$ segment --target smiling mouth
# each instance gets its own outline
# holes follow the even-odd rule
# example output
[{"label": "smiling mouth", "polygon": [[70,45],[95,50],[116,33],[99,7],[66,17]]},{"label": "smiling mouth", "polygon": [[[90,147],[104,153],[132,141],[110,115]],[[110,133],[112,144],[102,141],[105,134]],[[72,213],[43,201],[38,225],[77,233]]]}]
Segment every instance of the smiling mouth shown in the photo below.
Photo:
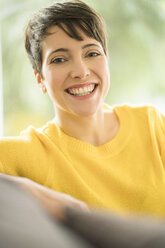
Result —
[{"label": "smiling mouth", "polygon": [[93,83],[85,86],[79,87],[75,87],[74,89],[74,87],[66,89],[65,91],[69,94],[73,96],[85,96],[91,94],[93,91],[94,93],[94,91],[98,85],[99,84],[95,84]]}]

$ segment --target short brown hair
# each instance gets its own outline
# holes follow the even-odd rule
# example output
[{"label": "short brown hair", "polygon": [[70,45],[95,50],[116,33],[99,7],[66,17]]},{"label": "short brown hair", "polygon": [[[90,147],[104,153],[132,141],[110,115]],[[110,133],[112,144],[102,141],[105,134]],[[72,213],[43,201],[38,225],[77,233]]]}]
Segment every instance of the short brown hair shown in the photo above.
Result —
[{"label": "short brown hair", "polygon": [[62,29],[66,34],[72,38],[79,40],[83,40],[78,31],[75,27],[80,28],[86,35],[95,39],[100,42],[104,50],[105,54],[107,54],[107,44],[105,28],[104,22],[102,18],[93,9],[83,2],[79,0],[71,0],[69,1],[65,1],[61,3],[55,3],[49,7],[43,8],[38,11],[34,15],[30,20],[26,28],[25,33],[25,47],[29,58],[34,70],[38,72],[41,76],[42,66],[42,48],[41,43],[45,37],[49,35],[48,30],[50,27],[56,25]]}]

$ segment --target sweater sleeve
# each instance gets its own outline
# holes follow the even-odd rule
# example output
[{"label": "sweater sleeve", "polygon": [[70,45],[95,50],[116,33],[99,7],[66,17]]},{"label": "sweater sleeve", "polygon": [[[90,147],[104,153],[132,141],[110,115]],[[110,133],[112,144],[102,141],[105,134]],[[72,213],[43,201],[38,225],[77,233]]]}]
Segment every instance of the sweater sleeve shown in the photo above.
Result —
[{"label": "sweater sleeve", "polygon": [[4,173],[4,169],[2,164],[0,160],[0,173]]},{"label": "sweater sleeve", "polygon": [[[20,137],[19,136],[17,137],[4,137],[0,139],[0,172],[2,173],[11,175],[16,176],[23,176],[23,169],[26,161],[24,160],[28,160],[28,142],[27,142]],[[24,155],[26,154],[27,156]]]},{"label": "sweater sleeve", "polygon": [[14,137],[5,137],[0,139],[0,172],[6,174],[14,176],[26,177],[39,183],[45,184],[44,183],[46,179],[49,169],[48,170],[49,156],[48,157],[49,150],[47,144],[47,139],[42,133],[38,131],[33,128],[29,128],[29,129],[22,132],[20,136]]},{"label": "sweater sleeve", "polygon": [[165,168],[165,115],[161,115],[160,117],[161,119],[161,123],[160,127],[161,129],[160,136],[159,139],[160,137],[161,147],[161,155],[164,166]]},{"label": "sweater sleeve", "polygon": [[156,136],[158,141],[159,149],[162,161],[164,165],[164,169],[165,167],[165,115],[159,111],[155,109],[155,122]]}]

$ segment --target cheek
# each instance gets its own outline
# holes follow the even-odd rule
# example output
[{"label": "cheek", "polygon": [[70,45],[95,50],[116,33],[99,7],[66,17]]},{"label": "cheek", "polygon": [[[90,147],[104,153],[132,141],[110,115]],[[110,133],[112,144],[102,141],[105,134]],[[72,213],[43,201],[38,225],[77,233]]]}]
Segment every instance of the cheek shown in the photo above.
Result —
[{"label": "cheek", "polygon": [[102,81],[103,96],[104,96],[105,98],[108,93],[110,86],[110,76],[109,65],[107,60],[103,60],[101,64],[100,62],[100,66],[98,67],[98,71],[100,78]]},{"label": "cheek", "polygon": [[108,85],[110,82],[110,73],[108,60],[105,61],[104,72],[105,76],[108,81]]},{"label": "cheek", "polygon": [[54,89],[58,90],[58,87],[59,89],[62,85],[64,81],[64,73],[61,72],[57,70],[52,71],[48,72],[46,76],[46,81],[45,79],[48,89],[49,87],[51,91],[51,89],[54,90],[52,89],[56,90]]},{"label": "cheek", "polygon": [[47,89],[48,94],[52,101],[57,103],[55,104],[58,104],[63,99],[63,95],[65,86],[66,72],[67,71],[59,70],[55,70],[55,69],[48,72],[47,73],[45,78],[45,82]]},{"label": "cheek", "polygon": [[103,60],[104,61],[100,61],[100,63],[99,63],[97,68],[97,72],[100,77],[101,79],[102,77],[102,79],[107,81],[107,83],[109,83],[110,77],[109,66],[107,61]]},{"label": "cheek", "polygon": [[107,72],[107,71],[109,68],[108,60],[105,55],[103,56],[102,56],[98,59],[97,63],[97,67],[99,71],[101,70],[103,72]]}]

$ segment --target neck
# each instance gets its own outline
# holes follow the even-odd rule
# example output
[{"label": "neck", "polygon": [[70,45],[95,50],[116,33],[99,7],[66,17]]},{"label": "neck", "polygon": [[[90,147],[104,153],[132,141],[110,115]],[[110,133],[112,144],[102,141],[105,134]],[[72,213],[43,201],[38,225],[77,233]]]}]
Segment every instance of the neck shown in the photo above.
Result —
[{"label": "neck", "polygon": [[[84,141],[93,145],[98,146],[103,144],[109,140],[114,136],[114,127],[116,123],[116,118],[114,118],[114,113],[111,111],[107,112],[109,113],[103,111],[103,109],[100,109],[94,114],[90,116],[80,116],[72,115],[69,113],[56,110],[56,121],[57,123],[66,134],[80,140]],[[117,131],[116,128],[115,131]]]}]

